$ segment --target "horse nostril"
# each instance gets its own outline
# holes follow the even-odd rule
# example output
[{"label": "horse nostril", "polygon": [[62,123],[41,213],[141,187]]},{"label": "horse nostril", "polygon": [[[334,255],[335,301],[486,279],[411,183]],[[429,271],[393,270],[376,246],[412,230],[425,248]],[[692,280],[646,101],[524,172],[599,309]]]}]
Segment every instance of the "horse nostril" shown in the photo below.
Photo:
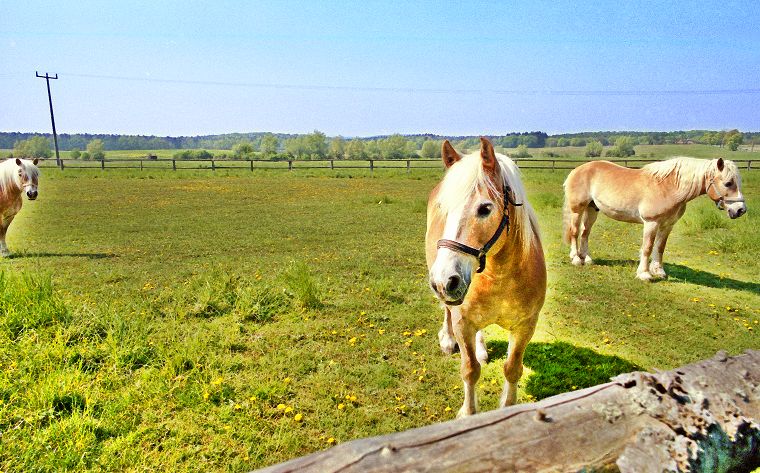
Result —
[{"label": "horse nostril", "polygon": [[455,291],[460,285],[461,279],[459,276],[455,275],[449,278],[446,285],[446,291],[450,293]]}]

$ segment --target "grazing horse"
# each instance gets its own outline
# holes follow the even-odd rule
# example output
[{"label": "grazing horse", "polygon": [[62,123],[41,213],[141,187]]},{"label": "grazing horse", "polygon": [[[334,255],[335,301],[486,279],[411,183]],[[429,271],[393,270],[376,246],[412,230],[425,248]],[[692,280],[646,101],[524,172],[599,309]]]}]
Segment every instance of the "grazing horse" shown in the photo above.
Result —
[{"label": "grazing horse", "polygon": [[641,169],[631,169],[606,161],[594,161],[581,165],[570,172],[564,184],[565,198],[564,207],[565,241],[571,245],[570,257],[574,265],[590,264],[592,260],[588,251],[588,240],[591,229],[600,211],[614,220],[644,224],[643,237],[637,276],[641,281],[667,277],[662,265],[662,257],[668,237],[674,225],[684,213],[688,202],[703,194],[707,194],[721,210],[725,209],[732,220],[746,213],[747,209],[741,190],[741,178],[735,163],[722,158],[707,160],[684,157],[677,157],[665,161],[648,164]]},{"label": "grazing horse", "polygon": [[523,371],[522,359],[526,347],[534,332],[546,292],[546,267],[536,217],[526,198],[517,166],[506,156],[495,154],[492,143],[481,137],[481,151],[461,157],[446,140],[443,144],[442,157],[447,173],[430,195],[427,213],[426,252],[430,286],[444,307],[444,322],[439,334],[440,348],[446,353],[452,354],[458,343],[461,353],[460,373],[464,384],[464,402],[457,417],[474,414],[477,410],[475,385],[479,378],[481,365],[488,360],[481,329],[495,323],[509,331],[509,352],[504,367],[505,381],[500,406],[513,405],[517,399],[517,383]]},{"label": "grazing horse", "polygon": [[7,229],[22,206],[22,193],[25,192],[29,200],[35,200],[38,195],[38,184],[39,170],[37,166],[38,160],[29,161],[16,158],[15,160],[11,158],[0,163],[0,256],[6,257],[10,255],[5,240]]}]

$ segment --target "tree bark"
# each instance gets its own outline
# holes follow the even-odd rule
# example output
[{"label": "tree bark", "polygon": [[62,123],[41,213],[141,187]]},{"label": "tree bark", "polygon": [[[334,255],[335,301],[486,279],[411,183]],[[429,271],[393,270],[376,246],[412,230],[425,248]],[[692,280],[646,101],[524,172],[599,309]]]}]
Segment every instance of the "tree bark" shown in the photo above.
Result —
[{"label": "tree bark", "polygon": [[760,464],[760,351],[750,350],[733,358],[720,351],[714,358],[667,372],[653,373],[637,372],[618,376],[609,383],[548,398],[536,403],[519,405],[470,417],[388,435],[351,441],[327,450],[259,470],[266,473],[301,472],[535,471],[612,471],[635,472],[685,471],[751,471]]}]

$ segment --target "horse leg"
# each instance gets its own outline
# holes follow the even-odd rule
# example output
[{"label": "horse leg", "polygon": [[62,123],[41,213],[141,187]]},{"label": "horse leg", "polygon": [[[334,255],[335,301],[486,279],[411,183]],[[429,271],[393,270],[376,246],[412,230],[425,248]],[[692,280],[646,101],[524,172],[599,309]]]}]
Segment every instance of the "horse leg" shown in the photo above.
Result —
[{"label": "horse leg", "polygon": [[481,366],[486,364],[488,361],[488,355],[485,341],[484,336],[481,330],[476,332],[476,357],[479,362]]},{"label": "horse leg", "polygon": [[504,407],[515,404],[517,400],[517,391],[518,383],[523,371],[523,357],[526,347],[532,336],[535,329],[535,323],[530,326],[515,330],[510,333],[509,340],[509,350],[507,360],[504,365],[503,370],[505,377],[505,381],[502,394],[500,400],[500,407]]},{"label": "horse leg", "polygon": [[438,333],[439,345],[444,354],[450,355],[455,352],[457,345],[456,341],[453,335],[451,320],[451,314],[450,310],[447,306],[444,310],[444,317],[442,326]]},{"label": "horse leg", "polygon": [[476,397],[475,386],[479,378],[481,368],[476,356],[476,328],[468,321],[463,319],[460,314],[456,314],[453,321],[454,333],[460,348],[461,356],[460,373],[464,387],[464,402],[457,415],[458,419],[459,418],[471,415],[477,413],[477,401]]},{"label": "horse leg", "polygon": [[570,228],[570,245],[571,247],[569,255],[573,265],[579,266],[583,264],[583,259],[578,254],[579,252],[578,239],[581,220],[585,209],[580,209],[580,213],[573,210],[571,211],[569,224]]},{"label": "horse leg", "polygon": [[648,264],[650,255],[652,251],[654,242],[659,226],[659,224],[655,221],[648,221],[644,223],[643,237],[640,258],[640,263],[637,270],[637,278],[643,281],[648,281],[652,279],[652,275],[648,272]]},{"label": "horse leg", "polygon": [[0,257],[6,257],[10,256],[10,252],[7,246],[6,241],[6,235],[8,228],[12,221],[14,217],[12,216],[10,217],[0,218]]},{"label": "horse leg", "polygon": [[687,205],[682,205],[680,209],[676,212],[675,217],[669,224],[663,226],[657,233],[655,240],[654,252],[652,256],[652,260],[649,268],[652,275],[659,278],[663,278],[667,277],[662,265],[663,254],[670,232],[677,221],[681,218],[685,211]]},{"label": "horse leg", "polygon": [[588,206],[583,215],[581,233],[579,248],[579,258],[583,259],[583,264],[592,264],[593,262],[588,250],[588,246],[591,229],[598,216],[598,210]]}]

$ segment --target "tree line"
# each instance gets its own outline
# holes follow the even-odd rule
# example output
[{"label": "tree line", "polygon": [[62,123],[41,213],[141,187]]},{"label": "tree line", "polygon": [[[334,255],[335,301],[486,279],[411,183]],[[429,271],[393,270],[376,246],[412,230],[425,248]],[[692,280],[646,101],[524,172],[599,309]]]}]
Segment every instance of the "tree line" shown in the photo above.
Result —
[{"label": "tree line", "polygon": [[[479,136],[445,137],[437,135],[394,135],[364,138],[329,137],[316,129],[310,134],[289,135],[270,133],[230,134],[213,137],[194,137],[192,142],[186,137],[175,138],[189,145],[174,153],[175,159],[210,159],[214,157],[232,159],[270,159],[275,160],[296,159],[300,160],[319,159],[411,159],[420,158],[435,159],[440,157],[441,144],[444,138],[449,139],[456,149],[473,149],[479,147]],[[515,133],[489,137],[497,148],[514,149],[507,154],[517,158],[530,158],[532,148],[585,147],[586,157],[606,156],[625,157],[634,155],[634,146],[640,144],[699,143],[725,147],[734,151],[747,140],[754,140],[756,134],[748,133],[744,134],[735,129],[726,131],[655,132],[634,132],[624,134],[608,132],[556,135],[550,136],[542,132]],[[70,151],[69,157],[76,159],[104,159],[106,150],[153,149],[175,149],[163,146],[150,147],[154,140],[167,140],[171,138],[125,135],[93,135],[81,134],[59,139],[60,149]],[[14,138],[12,156],[49,158],[52,154],[50,134],[0,133],[0,148],[10,148],[7,141]],[[214,145],[200,148],[190,147],[201,143]],[[96,136],[104,136],[109,138],[91,138]],[[212,153],[206,149],[220,150]],[[556,154],[549,150],[548,156]],[[173,144],[165,141],[164,145]]]}]

